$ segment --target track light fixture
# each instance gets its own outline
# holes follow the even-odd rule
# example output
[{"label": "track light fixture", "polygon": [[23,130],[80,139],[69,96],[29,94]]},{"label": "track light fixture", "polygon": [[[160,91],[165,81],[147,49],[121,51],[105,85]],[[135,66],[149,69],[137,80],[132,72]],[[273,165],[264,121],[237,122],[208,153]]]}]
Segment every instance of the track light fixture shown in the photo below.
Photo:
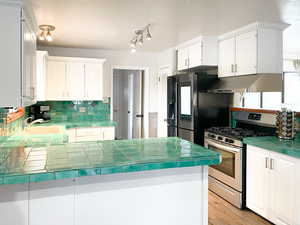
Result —
[{"label": "track light fixture", "polygon": [[134,35],[134,37],[130,42],[131,51],[132,53],[136,52],[136,44],[143,45],[144,41],[144,37],[147,40],[151,40],[152,38],[152,36],[150,32],[150,24],[149,24],[142,29],[140,29],[134,30],[135,37]]},{"label": "track light fixture", "polygon": [[39,28],[41,31],[38,37],[40,41],[45,41],[45,40],[49,42],[53,41],[53,38],[51,32],[53,32],[55,29],[55,27],[51,25],[40,25]]}]

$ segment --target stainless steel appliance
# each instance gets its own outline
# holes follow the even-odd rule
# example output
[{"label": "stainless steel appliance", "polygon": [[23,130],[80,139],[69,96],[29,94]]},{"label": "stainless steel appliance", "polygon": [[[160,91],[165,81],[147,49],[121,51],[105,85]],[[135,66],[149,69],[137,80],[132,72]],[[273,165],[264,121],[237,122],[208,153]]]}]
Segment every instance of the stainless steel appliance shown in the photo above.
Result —
[{"label": "stainless steel appliance", "polygon": [[50,106],[44,105],[32,105],[34,106],[30,106],[29,111],[29,118],[30,116],[32,118],[31,122],[32,121],[36,120],[41,119],[46,122],[49,122],[47,121],[51,120],[50,113]]},{"label": "stainless steel appliance", "polygon": [[215,127],[207,129],[205,133],[205,147],[220,153],[222,156],[222,163],[220,164],[209,167],[209,189],[239,208],[245,208],[246,192],[245,190],[246,186],[246,146],[243,142],[243,138],[247,137],[275,135],[275,124],[276,116],[271,114],[252,113],[250,112],[241,111],[236,113],[237,126],[236,128],[224,127]]},{"label": "stainless steel appliance", "polygon": [[209,93],[207,90],[218,80],[216,67],[204,67],[196,71],[185,74],[181,74],[169,77],[168,80],[168,131],[169,129],[168,136],[177,136],[201,145],[204,146],[204,130],[213,126],[227,126],[229,123],[229,107],[232,95],[227,93]]}]

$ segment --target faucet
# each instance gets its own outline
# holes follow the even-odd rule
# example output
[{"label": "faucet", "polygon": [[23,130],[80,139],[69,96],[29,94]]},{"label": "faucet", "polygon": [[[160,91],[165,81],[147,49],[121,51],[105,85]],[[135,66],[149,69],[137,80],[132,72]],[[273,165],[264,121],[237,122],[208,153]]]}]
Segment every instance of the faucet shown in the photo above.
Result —
[{"label": "faucet", "polygon": [[36,120],[35,120],[30,123],[29,124],[28,126],[30,127],[35,124],[38,123],[42,123],[45,121],[42,119],[38,119]]},{"label": "faucet", "polygon": [[28,121],[34,119],[31,117],[29,117],[24,120],[24,125],[25,129],[28,128],[37,123],[41,123],[45,121],[42,119],[38,119],[33,121],[29,123]]}]

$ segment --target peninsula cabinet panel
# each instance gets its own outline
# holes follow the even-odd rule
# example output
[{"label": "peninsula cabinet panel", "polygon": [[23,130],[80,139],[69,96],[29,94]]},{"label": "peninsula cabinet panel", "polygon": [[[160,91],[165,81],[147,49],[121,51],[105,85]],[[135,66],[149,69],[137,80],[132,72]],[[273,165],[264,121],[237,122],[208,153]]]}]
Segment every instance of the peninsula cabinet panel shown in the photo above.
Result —
[{"label": "peninsula cabinet panel", "polygon": [[247,207],[269,220],[277,225],[300,225],[299,211],[300,201],[299,195],[297,189],[300,180],[299,178],[300,160],[283,154],[273,152],[249,145],[247,145],[247,188],[246,201]]},{"label": "peninsula cabinet panel", "polygon": [[64,180],[50,181],[46,182],[34,183],[30,183],[29,191],[30,195],[29,200],[29,225],[53,225],[57,224],[62,225],[74,225],[74,215],[75,193],[75,182],[71,179],[66,179]]},{"label": "peninsula cabinet panel", "polygon": [[7,225],[29,225],[28,222],[28,184],[17,184],[13,185],[4,185],[0,187],[0,224]]}]

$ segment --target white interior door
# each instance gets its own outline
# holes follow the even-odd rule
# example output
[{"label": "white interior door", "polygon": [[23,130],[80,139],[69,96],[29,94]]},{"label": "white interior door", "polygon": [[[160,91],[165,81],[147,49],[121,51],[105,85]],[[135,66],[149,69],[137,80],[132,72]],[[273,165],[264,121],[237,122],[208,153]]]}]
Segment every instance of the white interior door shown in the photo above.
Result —
[{"label": "white interior door", "polygon": [[236,75],[244,75],[253,74],[257,73],[257,31],[253,31],[237,36],[236,39],[236,62],[237,68]]},{"label": "white interior door", "polygon": [[88,100],[103,100],[103,77],[102,66],[101,64],[93,63],[85,63],[85,78],[86,82],[85,89],[85,99]]},{"label": "white interior door", "polygon": [[78,62],[68,62],[67,65],[67,99],[70,100],[84,100],[85,98],[85,84],[84,63]]},{"label": "white interior door", "polygon": [[162,67],[160,70],[159,75],[158,89],[159,93],[159,99],[158,97],[159,103],[158,112],[158,116],[157,133],[158,137],[167,137],[167,121],[166,123],[167,115],[167,78],[171,73],[170,65],[166,67]]},{"label": "white interior door", "polygon": [[219,77],[235,76],[234,70],[235,60],[235,38],[231,38],[229,39],[223,40],[219,42]]},{"label": "white interior door", "polygon": [[66,64],[65,62],[53,61],[48,61],[47,68],[47,76],[46,81],[47,79],[46,86],[46,100],[65,100],[66,98]]}]

